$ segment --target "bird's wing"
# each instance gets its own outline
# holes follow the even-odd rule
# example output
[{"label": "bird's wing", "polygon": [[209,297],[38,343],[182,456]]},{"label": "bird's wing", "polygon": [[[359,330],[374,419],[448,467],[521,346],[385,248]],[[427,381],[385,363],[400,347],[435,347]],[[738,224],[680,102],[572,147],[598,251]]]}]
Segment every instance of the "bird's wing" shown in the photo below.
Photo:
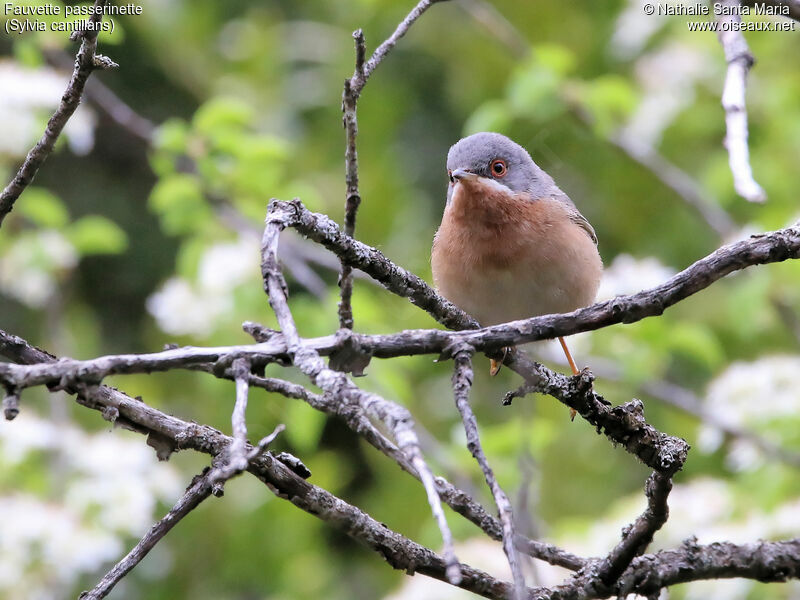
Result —
[{"label": "bird's wing", "polygon": [[587,233],[596,246],[598,244],[598,240],[595,231],[592,226],[588,221],[577,209],[570,207],[569,213],[569,217],[572,222],[580,226]]},{"label": "bird's wing", "polygon": [[598,245],[598,240],[594,229],[588,221],[578,210],[570,198],[559,188],[553,184],[550,196],[555,199],[563,202],[566,207],[570,221],[580,226],[588,235],[595,245]]}]

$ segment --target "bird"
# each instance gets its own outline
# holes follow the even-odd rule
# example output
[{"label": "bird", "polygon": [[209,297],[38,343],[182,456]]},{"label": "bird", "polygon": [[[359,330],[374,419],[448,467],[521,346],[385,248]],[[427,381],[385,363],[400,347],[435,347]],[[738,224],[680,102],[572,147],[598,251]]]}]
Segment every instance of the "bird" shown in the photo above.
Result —
[{"label": "bird", "polygon": [[[500,133],[482,132],[462,138],[449,149],[446,162],[448,181],[447,198],[441,223],[434,237],[431,260],[434,285],[442,295],[476,319],[482,327],[548,314],[569,312],[594,303],[603,269],[594,228],[548,174],[535,163],[526,149]],[[559,340],[574,376],[580,373],[562,336]],[[502,363],[493,360],[489,372],[495,376]]]}]

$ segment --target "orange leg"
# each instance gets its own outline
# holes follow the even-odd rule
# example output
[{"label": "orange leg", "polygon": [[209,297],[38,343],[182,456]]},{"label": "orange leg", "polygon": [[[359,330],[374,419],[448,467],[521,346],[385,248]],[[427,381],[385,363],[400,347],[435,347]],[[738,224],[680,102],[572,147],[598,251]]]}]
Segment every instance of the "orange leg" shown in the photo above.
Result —
[{"label": "orange leg", "polygon": [[[569,350],[563,337],[558,337],[559,341],[564,352],[570,367],[574,376],[580,373]],[[570,408],[570,419],[573,421],[577,413],[573,408]]]}]

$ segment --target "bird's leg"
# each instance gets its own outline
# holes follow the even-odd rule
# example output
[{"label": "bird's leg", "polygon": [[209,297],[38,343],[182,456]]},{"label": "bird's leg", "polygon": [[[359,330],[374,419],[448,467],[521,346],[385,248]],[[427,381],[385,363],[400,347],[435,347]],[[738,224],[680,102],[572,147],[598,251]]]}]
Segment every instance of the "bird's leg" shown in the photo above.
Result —
[{"label": "bird's leg", "polygon": [[[558,337],[559,341],[564,352],[570,367],[573,375],[579,375],[580,373],[569,350],[563,337]],[[577,413],[574,408],[570,408],[570,417],[571,421],[574,419]]]},{"label": "bird's leg", "polygon": [[498,361],[494,359],[490,359],[490,376],[496,376],[499,372],[502,365],[508,354],[511,349],[510,347],[505,347],[502,349],[503,353],[502,358]]}]

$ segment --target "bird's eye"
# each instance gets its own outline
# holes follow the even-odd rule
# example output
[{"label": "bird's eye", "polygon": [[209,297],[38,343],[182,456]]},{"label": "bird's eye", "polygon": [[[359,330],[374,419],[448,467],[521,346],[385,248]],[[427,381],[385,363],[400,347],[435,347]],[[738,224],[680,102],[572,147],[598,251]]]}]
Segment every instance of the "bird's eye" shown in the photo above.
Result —
[{"label": "bird's eye", "polygon": [[454,183],[455,181],[453,176],[452,175],[452,170],[448,170],[447,172],[450,183]]},{"label": "bird's eye", "polygon": [[490,164],[490,169],[492,173],[495,177],[500,178],[506,175],[507,171],[507,166],[505,161],[501,159],[494,159]]}]

